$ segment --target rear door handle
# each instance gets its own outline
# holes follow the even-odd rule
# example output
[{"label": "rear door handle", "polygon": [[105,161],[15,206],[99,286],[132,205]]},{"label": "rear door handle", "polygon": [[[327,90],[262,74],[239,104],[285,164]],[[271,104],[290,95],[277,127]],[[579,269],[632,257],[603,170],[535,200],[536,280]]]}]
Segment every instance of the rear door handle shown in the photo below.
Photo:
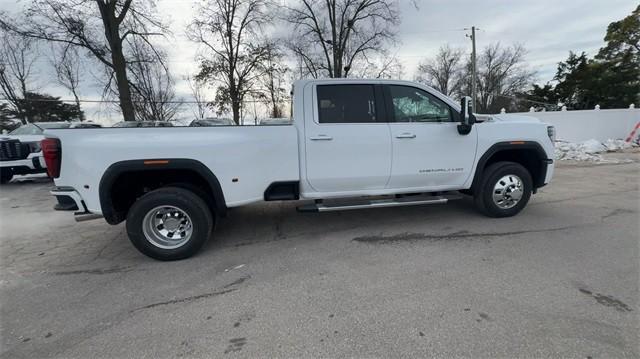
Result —
[{"label": "rear door handle", "polygon": [[416,138],[416,135],[411,133],[403,133],[396,135],[396,138],[403,139],[409,139]]},{"label": "rear door handle", "polygon": [[323,140],[328,141],[333,139],[332,137],[325,135],[316,135],[318,136],[313,136],[308,139],[315,141]]}]

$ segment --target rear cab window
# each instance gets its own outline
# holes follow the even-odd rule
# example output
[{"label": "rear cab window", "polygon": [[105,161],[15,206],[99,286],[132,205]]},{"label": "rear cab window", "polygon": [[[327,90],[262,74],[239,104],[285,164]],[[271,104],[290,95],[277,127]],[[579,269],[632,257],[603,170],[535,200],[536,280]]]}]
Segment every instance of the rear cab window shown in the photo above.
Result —
[{"label": "rear cab window", "polygon": [[375,90],[373,84],[341,84],[339,85],[317,85],[317,92],[318,120],[319,124],[352,123],[367,123],[384,122],[376,109]]}]

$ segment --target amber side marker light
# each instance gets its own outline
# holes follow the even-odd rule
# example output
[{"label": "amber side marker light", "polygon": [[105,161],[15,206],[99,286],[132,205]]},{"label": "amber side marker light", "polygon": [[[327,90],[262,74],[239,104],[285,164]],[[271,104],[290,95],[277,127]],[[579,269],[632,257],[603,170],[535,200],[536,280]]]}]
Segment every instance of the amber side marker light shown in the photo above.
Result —
[{"label": "amber side marker light", "polygon": [[143,162],[145,166],[146,165],[158,165],[167,164],[170,162],[167,160],[147,160]]},{"label": "amber side marker light", "polygon": [[511,142],[510,143],[510,144],[515,145],[521,145],[526,143],[523,141],[513,141]]}]

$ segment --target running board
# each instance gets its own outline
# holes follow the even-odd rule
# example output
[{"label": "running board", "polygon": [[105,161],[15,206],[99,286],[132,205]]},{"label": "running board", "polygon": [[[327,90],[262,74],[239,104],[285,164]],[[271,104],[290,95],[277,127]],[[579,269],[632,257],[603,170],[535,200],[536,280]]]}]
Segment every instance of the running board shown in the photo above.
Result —
[{"label": "running board", "polygon": [[429,195],[427,196],[409,196],[397,198],[392,198],[353,200],[349,202],[342,201],[341,203],[325,203],[321,202],[304,205],[297,207],[298,212],[324,212],[335,211],[352,210],[370,208],[395,207],[404,206],[411,206],[433,204],[444,204],[451,200],[460,199],[463,195],[449,195],[433,196]]}]

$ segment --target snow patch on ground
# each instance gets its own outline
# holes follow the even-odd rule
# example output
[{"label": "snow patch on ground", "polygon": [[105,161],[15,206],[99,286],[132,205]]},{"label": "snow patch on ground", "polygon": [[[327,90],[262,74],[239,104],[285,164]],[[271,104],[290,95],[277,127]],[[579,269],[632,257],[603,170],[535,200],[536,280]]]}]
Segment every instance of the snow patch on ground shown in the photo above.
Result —
[{"label": "snow patch on ground", "polygon": [[555,154],[557,160],[587,161],[609,163],[618,163],[628,161],[626,160],[616,160],[604,159],[601,153],[612,152],[619,152],[634,147],[638,147],[638,144],[626,142],[624,140],[616,139],[618,140],[609,139],[603,142],[594,139],[590,139],[579,143],[574,143],[563,141],[557,141],[555,147]]}]

